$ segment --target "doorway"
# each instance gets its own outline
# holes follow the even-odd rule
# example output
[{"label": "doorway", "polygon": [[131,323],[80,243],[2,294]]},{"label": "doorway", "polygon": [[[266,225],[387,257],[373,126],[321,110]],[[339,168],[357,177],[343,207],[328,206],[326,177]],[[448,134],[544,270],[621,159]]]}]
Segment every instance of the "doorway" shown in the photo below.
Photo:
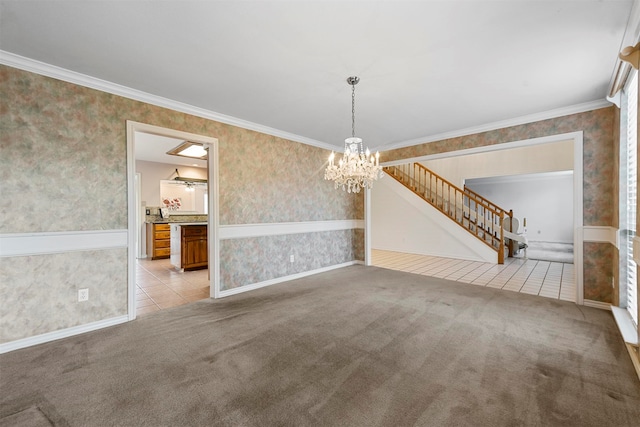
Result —
[{"label": "doorway", "polygon": [[[129,320],[134,320],[138,313],[136,295],[150,296],[138,283],[145,283],[148,288],[156,287],[154,304],[157,309],[177,304],[181,297],[184,302],[190,302],[200,297],[217,297],[218,276],[218,177],[218,140],[214,138],[131,121],[127,121],[128,197],[128,314]],[[157,259],[152,261],[153,256],[149,256],[149,249],[139,250],[149,238],[144,237],[149,224],[141,224],[141,218],[147,217],[151,219],[160,218],[160,196],[155,207],[147,202],[148,209],[140,203],[144,196],[139,196],[143,192],[136,186],[136,141],[142,146],[142,139],[151,137],[160,140],[173,140],[188,141],[204,146],[208,151],[205,178],[208,183],[205,200],[207,204],[205,211],[207,215],[198,216],[198,220],[203,217],[207,227],[208,270],[203,270],[185,275],[173,267],[168,259]],[[152,310],[141,307],[151,307],[151,303],[147,302],[140,307],[141,314]],[[208,284],[208,296],[197,292]],[[168,151],[158,145],[158,155],[163,155]],[[144,172],[140,178],[145,179]],[[162,292],[166,294],[163,299]]]},{"label": "doorway", "polygon": [[[571,146],[572,168],[573,172],[572,181],[573,190],[572,205],[573,231],[573,275],[575,286],[575,302],[580,305],[584,305],[583,270],[583,253],[582,249],[584,240],[583,213],[583,133],[579,131],[569,133],[498,144],[456,151],[400,160],[384,163],[383,166],[391,166],[414,162],[422,162],[436,160],[443,160],[464,157],[479,156],[489,156],[493,152],[505,152],[512,149],[518,149],[540,145],[567,142]],[[372,198],[369,194],[365,202],[365,236],[373,236],[371,231],[381,224],[374,224],[371,218],[371,210]],[[367,264],[371,265],[371,238],[369,242],[365,242]],[[482,161],[468,167],[457,169],[464,170],[466,174],[471,166],[482,165]],[[452,182],[458,186],[457,181],[464,182],[461,177],[460,181],[453,178]]]}]

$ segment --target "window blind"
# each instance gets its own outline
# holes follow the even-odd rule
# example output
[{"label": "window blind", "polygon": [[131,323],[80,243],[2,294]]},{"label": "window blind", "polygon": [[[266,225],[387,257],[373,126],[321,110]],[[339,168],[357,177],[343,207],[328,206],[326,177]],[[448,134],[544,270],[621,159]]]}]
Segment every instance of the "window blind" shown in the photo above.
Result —
[{"label": "window blind", "polygon": [[625,240],[626,248],[626,267],[627,309],[635,324],[638,325],[638,296],[637,273],[637,266],[633,258],[633,238],[636,234],[637,168],[637,124],[638,102],[638,73],[635,73],[625,93],[627,112],[627,166],[627,224],[628,234]]}]

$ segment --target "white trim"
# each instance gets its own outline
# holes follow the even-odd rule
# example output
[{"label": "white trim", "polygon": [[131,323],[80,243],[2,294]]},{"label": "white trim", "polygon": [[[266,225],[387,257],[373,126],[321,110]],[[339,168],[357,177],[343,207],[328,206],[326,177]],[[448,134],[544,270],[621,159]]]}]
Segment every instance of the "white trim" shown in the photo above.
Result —
[{"label": "white trim", "polygon": [[75,231],[28,233],[0,234],[0,257],[9,257],[54,254],[78,251],[98,250],[127,247],[127,230],[95,230],[93,231]]},{"label": "white trim", "polygon": [[331,221],[308,221],[296,222],[274,223],[253,224],[225,225],[220,226],[219,240],[279,235],[309,233],[364,228],[364,220],[333,220]]},{"label": "white trim", "polygon": [[[218,181],[218,140],[215,138],[127,120],[126,124],[127,130],[127,173],[129,246],[128,257],[128,318],[133,321],[136,317],[136,304],[135,245],[136,232],[135,199],[135,163],[134,159],[135,147],[135,134],[139,132],[170,137],[198,142],[208,147],[209,152],[208,161],[209,179],[210,183],[208,187],[209,195],[208,235],[209,253],[209,259],[214,261],[209,263],[209,270],[213,269],[214,274],[209,276],[210,284],[210,292],[215,295],[219,282],[219,272],[218,239],[219,232],[218,227],[219,213],[218,206],[219,202]],[[215,256],[211,256],[212,245]]]},{"label": "white trim", "polygon": [[[127,121],[126,128],[127,185],[127,196],[128,228],[129,234],[128,238],[127,289],[128,299],[127,306],[128,320],[135,320],[136,316],[136,241],[138,235],[137,231],[138,223],[138,219],[136,213],[137,209],[136,186],[135,177],[136,173],[135,162],[135,141],[136,123]],[[137,242],[141,245],[143,242]]]},{"label": "white trim", "polygon": [[335,150],[337,146],[309,138],[241,119],[165,98],[76,72],[8,52],[0,50],[0,64],[23,70],[112,94],[153,105],[239,127],[328,150]]},{"label": "white trim", "polygon": [[[215,112],[148,93],[59,67],[9,52],[0,50],[0,63],[15,68],[120,96],[153,105],[239,127],[320,148],[336,151],[335,145],[291,133],[234,117]],[[385,145],[372,149],[372,151],[384,151],[478,133],[535,122],[539,121],[608,107],[612,104],[605,100],[598,100],[565,107],[474,127],[467,128]]]},{"label": "white trim", "polygon": [[367,267],[372,265],[371,248],[371,207],[371,189],[366,189],[364,196],[364,202],[365,206],[364,213],[365,218],[364,221],[364,229],[365,233],[364,240],[364,263]]},{"label": "white trim", "polygon": [[208,210],[208,229],[214,232],[209,234],[211,237],[207,239],[208,243],[210,297],[219,298],[220,270],[220,235],[219,212],[219,162],[218,145],[217,141],[209,146],[208,165],[208,201],[209,205]]},{"label": "white trim", "polygon": [[584,299],[582,305],[593,308],[602,309],[602,310],[611,311],[613,307],[610,303],[608,303],[597,301],[586,299]]},{"label": "white trim", "polygon": [[609,243],[613,245],[617,248],[619,248],[619,236],[618,229],[614,227],[608,226],[584,226],[583,229],[584,230],[583,235],[584,242],[588,242]]},{"label": "white trim", "polygon": [[632,319],[630,315],[626,309],[614,306],[611,306],[611,310],[623,338],[625,342],[632,345],[637,346],[639,341],[638,330]]},{"label": "white trim", "polygon": [[308,271],[280,277],[260,282],[231,289],[219,291],[219,297],[226,297],[254,290],[264,287],[309,276],[312,275],[350,266],[363,264],[363,261],[351,261],[344,263],[330,266]]},{"label": "white trim", "polygon": [[510,119],[486,124],[423,137],[376,147],[370,151],[387,151],[449,139],[481,133],[546,120],[599,109],[608,107],[612,105],[609,101],[602,99],[551,110]]},{"label": "white trim", "polygon": [[[619,48],[620,53],[626,46],[634,46],[640,39],[640,1],[634,0],[633,4],[629,12],[629,16]],[[613,102],[618,101],[616,104],[619,108],[619,91],[613,95],[612,92],[616,87],[622,87],[625,83],[622,79],[631,68],[630,64],[616,57],[613,67],[612,73],[607,90],[607,99]]]},{"label": "white trim", "polygon": [[576,303],[580,305],[584,303],[584,266],[583,256],[584,232],[583,227],[584,223],[583,212],[583,206],[584,202],[583,195],[583,189],[584,175],[583,166],[583,130],[562,135],[571,135],[574,141],[573,156],[573,215],[574,237],[574,260],[573,269],[576,286]]},{"label": "white trim", "polygon": [[124,315],[72,327],[22,339],[0,344],[0,354],[40,344],[89,332],[124,323],[128,321],[128,316]]},{"label": "white trim", "polygon": [[524,182],[541,181],[558,179],[560,177],[565,177],[572,176],[573,172],[573,168],[572,170],[535,173],[497,176],[484,178],[471,178],[465,180],[465,184],[469,184],[471,182],[475,184],[481,184],[485,185],[492,184],[515,183]]}]

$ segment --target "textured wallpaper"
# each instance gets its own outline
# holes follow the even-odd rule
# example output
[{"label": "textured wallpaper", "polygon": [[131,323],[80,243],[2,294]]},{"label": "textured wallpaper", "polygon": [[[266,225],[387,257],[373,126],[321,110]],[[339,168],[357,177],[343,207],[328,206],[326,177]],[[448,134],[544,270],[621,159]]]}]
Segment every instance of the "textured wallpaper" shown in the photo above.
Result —
[{"label": "textured wallpaper", "polygon": [[612,277],[617,277],[614,271],[618,266],[617,257],[615,253],[616,249],[613,245],[606,243],[585,242],[583,246],[584,266],[584,298],[597,301],[613,303],[614,299],[612,283]]},{"label": "textured wallpaper", "polygon": [[229,141],[221,141],[219,151],[220,173],[220,225],[328,220],[345,219],[364,219],[363,193],[356,195],[334,190],[333,183],[324,180],[324,169],[327,164],[328,152],[324,150],[275,137],[234,128],[229,135]]},{"label": "textured wallpaper", "polygon": [[[324,232],[270,236],[226,240],[222,240],[220,246],[220,265],[221,289],[226,290],[285,276],[348,262],[356,259],[363,260],[363,253],[362,249],[364,238],[362,230],[340,230]],[[290,263],[290,255],[294,255],[294,262]]]},{"label": "textured wallpaper", "polygon": [[[127,255],[127,249],[110,249],[104,250],[75,252],[46,255],[0,258],[0,333],[0,343],[11,341],[127,314],[127,270],[120,265]],[[89,301],[77,303],[77,293],[80,288],[89,288]]]},{"label": "textured wallpaper", "polygon": [[126,171],[126,121],[131,120],[144,123],[219,138],[220,220],[221,225],[254,223],[352,219],[363,219],[363,195],[352,195],[334,190],[331,183],[322,178],[329,151],[139,102],[27,72],[0,65],[0,176],[4,199],[12,202],[0,204],[0,233],[85,230],[122,229],[127,228]]},{"label": "textured wallpaper", "polygon": [[[329,151],[166,109],[5,66],[0,64],[0,177],[4,203],[0,204],[0,233],[24,233],[127,229],[127,201],[126,124],[127,120],[213,137],[219,139],[220,224],[235,224],[355,219],[364,219],[363,195],[353,195],[334,190],[333,185],[322,178]],[[104,257],[92,256],[90,252],[2,259],[2,330],[8,334],[1,339],[12,340],[125,314],[127,299],[127,257],[124,249]],[[287,237],[287,245],[297,252],[323,261],[300,263],[296,267],[324,264],[325,249],[338,248],[340,262],[354,260],[354,252],[362,253],[363,234],[348,230],[349,239],[339,233],[328,235],[321,245],[300,234]],[[88,305],[78,306],[74,284],[89,281],[93,275],[100,288],[93,311],[83,311]],[[247,265],[240,263],[224,263],[221,270],[223,277],[246,277],[251,274]],[[261,241],[254,249],[257,254],[267,253],[272,247],[268,241]],[[354,241],[352,235],[359,236],[362,242]]]}]

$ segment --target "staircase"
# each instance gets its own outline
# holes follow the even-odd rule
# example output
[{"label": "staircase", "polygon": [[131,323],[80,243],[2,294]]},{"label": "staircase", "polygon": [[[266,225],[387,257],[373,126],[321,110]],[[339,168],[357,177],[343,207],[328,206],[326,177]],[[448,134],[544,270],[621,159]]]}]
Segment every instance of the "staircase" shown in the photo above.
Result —
[{"label": "staircase", "polygon": [[[467,188],[461,189],[433,172],[419,163],[409,163],[400,165],[383,167],[384,171],[399,182],[484,243],[497,252],[499,264],[504,264],[505,250],[505,238],[503,224],[504,217],[512,217],[513,213],[500,207]],[[509,256],[512,256],[513,247],[509,246]]]}]

